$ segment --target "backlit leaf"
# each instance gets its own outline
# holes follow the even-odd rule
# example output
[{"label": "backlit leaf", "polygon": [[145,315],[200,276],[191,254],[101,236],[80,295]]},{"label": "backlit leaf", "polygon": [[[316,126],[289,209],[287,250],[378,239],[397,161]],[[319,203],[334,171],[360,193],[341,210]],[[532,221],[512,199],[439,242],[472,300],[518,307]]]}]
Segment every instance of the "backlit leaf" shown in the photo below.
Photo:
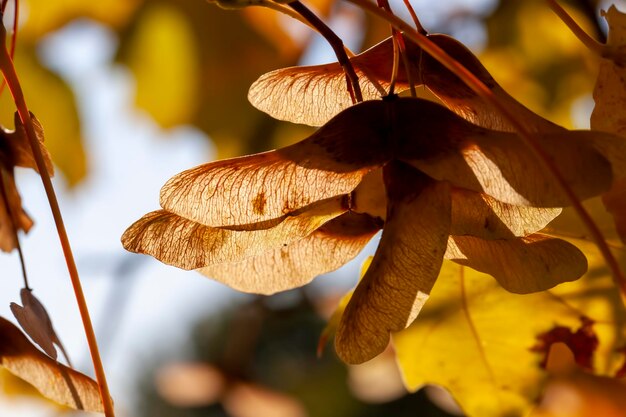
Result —
[{"label": "backlit leaf", "polygon": [[[438,158],[410,161],[413,165],[436,179],[447,180],[460,187],[483,192],[503,202],[515,205],[528,205],[538,207],[562,207],[570,204],[561,187],[524,142],[517,135],[503,132],[480,133],[469,136],[458,135],[454,138],[459,153],[451,153]],[[565,131],[558,134],[545,134],[539,136],[541,145],[561,174],[580,199],[586,199],[607,190],[613,180],[611,167],[606,158],[593,148],[589,140],[590,136],[597,136],[612,142],[617,138],[599,132]]]},{"label": "backlit leaf", "polygon": [[575,280],[582,276],[587,270],[587,262],[583,253],[570,243],[538,234],[534,234],[529,236],[515,239],[485,240],[470,236],[451,236],[445,257],[491,275],[508,291],[523,294],[541,291],[551,288],[563,282]]},{"label": "backlit leaf", "polygon": [[[74,185],[86,175],[87,169],[87,164],[82,143],[81,128],[76,108],[75,98],[71,90],[61,78],[43,66],[36,55],[34,46],[22,46],[17,49],[15,59],[16,70],[19,75],[24,93],[28,100],[29,109],[37,115],[39,125],[45,127],[46,139],[46,146],[54,160],[54,162],[70,185]],[[14,120],[15,106],[10,95],[6,92],[0,96],[0,123],[6,126]]]},{"label": "backlit leaf", "polygon": [[441,264],[450,227],[450,205],[449,188],[447,184],[434,182],[419,172],[401,166],[386,168],[385,182],[388,186],[388,213],[380,244],[368,270],[355,290],[341,320],[334,343],[338,354],[347,363],[359,363],[369,360],[383,351],[388,344],[390,332],[402,330],[414,320],[428,297],[437,277]]},{"label": "backlit leaf", "polygon": [[298,212],[290,214],[266,223],[247,225],[234,230],[209,227],[164,210],[148,213],[129,228],[122,237],[122,242],[127,250],[151,255],[163,262],[184,269],[194,269],[226,262],[237,262],[275,248],[280,248],[309,235],[328,221],[340,215],[348,209],[342,203],[342,197],[323,202],[317,203]]},{"label": "backlit leaf", "polygon": [[[500,417],[506,415],[524,415],[541,392],[541,387],[547,375],[540,366],[543,356],[533,348],[538,344],[537,336],[559,325],[574,329],[580,327],[580,317],[584,315],[594,321],[593,328],[600,337],[601,356],[605,359],[607,350],[619,346],[623,337],[607,336],[603,331],[624,332],[620,328],[624,315],[623,307],[616,306],[618,310],[604,308],[589,310],[584,305],[606,304],[608,292],[614,298],[616,294],[607,275],[601,279],[589,277],[557,287],[558,292],[543,292],[527,295],[515,295],[504,290],[490,277],[462,266],[445,263],[430,298],[419,317],[410,328],[393,336],[399,363],[408,389],[415,390],[428,383],[438,384],[448,389],[468,415],[479,417]],[[606,373],[606,367],[596,368],[595,372]]]},{"label": "backlit leaf", "polygon": [[[342,67],[337,63],[321,65],[283,68],[263,75],[250,88],[248,98],[254,106],[278,119],[315,126],[319,126],[344,109],[353,105],[345,93],[345,77]],[[405,38],[407,56],[411,66],[409,73],[401,65],[396,82],[396,89],[400,91],[407,90],[411,82],[415,85],[424,85],[451,110],[472,123],[491,129],[509,131],[513,130],[508,121],[504,118],[467,86],[455,75],[411,41]],[[486,85],[499,100],[531,130],[544,132],[562,129],[534,113],[518,102],[501,88],[472,52],[455,39],[446,35],[434,34],[428,36],[430,40],[463,65]],[[388,90],[391,80],[393,57],[393,41],[389,38],[351,59],[359,78],[365,100],[379,98],[385,94],[378,89]]]},{"label": "backlit leaf", "polygon": [[[292,67],[276,70],[265,74],[252,84],[248,96],[249,101],[257,108],[269,114],[276,119],[316,126],[320,126],[339,113],[353,104],[349,95],[345,93],[346,79],[342,67],[337,63],[307,67]],[[356,66],[355,70],[358,76],[364,100],[373,100],[381,98],[381,94],[367,79],[363,72]]]},{"label": "backlit leaf", "polygon": [[31,384],[46,397],[60,404],[76,409],[97,412],[103,412],[98,386],[96,382],[84,375],[55,361],[44,354],[31,344],[20,330],[4,318],[0,318],[0,364],[10,372]]},{"label": "backlit leaf", "polygon": [[[161,206],[167,210],[209,226],[223,226],[253,223],[277,218],[317,201],[351,192],[359,183],[365,174],[388,160],[391,150],[384,147],[384,139],[379,133],[385,123],[376,118],[379,102],[368,102],[356,107],[352,111],[342,113],[308,138],[294,145],[274,151],[205,164],[177,175],[168,181],[161,190]],[[364,124],[361,120],[371,120]]]},{"label": "backlit leaf", "polygon": [[201,273],[240,291],[264,294],[271,294],[305,285],[319,275],[335,270],[355,257],[378,231],[382,227],[379,222],[366,215],[347,213],[327,223],[308,236],[278,249],[268,251],[240,262],[219,264],[199,269]]},{"label": "backlit leaf", "polygon": [[[622,138],[622,146],[626,148],[626,118],[622,112],[615,109],[621,109],[626,101],[626,69],[623,64],[626,51],[626,15],[618,10],[615,6],[611,6],[604,14],[609,27],[606,47],[609,53],[601,60],[599,72],[593,94],[595,106],[591,116],[591,128],[617,134]],[[626,242],[626,151],[622,150],[613,150],[611,154],[622,158],[621,165],[622,169],[618,178],[611,190],[604,194],[603,201],[607,209],[613,216],[617,230],[623,242]]]},{"label": "backlit leaf", "polygon": [[540,208],[507,204],[493,198],[486,194],[454,187],[451,191],[452,203],[452,224],[451,235],[469,235],[485,239],[503,239],[518,236],[527,236],[540,230],[561,213],[561,208]]}]

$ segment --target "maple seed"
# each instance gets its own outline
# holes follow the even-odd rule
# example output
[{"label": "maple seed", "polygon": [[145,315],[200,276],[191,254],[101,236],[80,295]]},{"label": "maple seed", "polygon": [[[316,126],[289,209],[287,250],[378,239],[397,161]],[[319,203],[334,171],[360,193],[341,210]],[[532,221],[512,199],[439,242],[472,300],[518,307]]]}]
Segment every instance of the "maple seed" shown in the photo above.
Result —
[{"label": "maple seed", "polygon": [[[570,200],[516,134],[487,129],[471,124],[442,106],[421,99],[391,98],[360,103],[341,112],[308,138],[288,147],[259,154],[208,163],[176,175],[165,184],[161,192],[162,210],[147,214],[126,231],[121,240],[128,250],[150,254],[165,262],[187,269],[196,269],[239,290],[268,294],[303,285],[319,274],[333,270],[355,256],[382,224],[383,236],[371,266],[348,305],[337,332],[336,345],[339,355],[347,362],[364,362],[381,352],[388,343],[390,332],[403,329],[412,322],[429,296],[444,257],[491,274],[508,290],[519,293],[540,291],[580,277],[588,267],[584,256],[571,243],[537,234]],[[613,162],[607,153],[619,138],[599,133],[562,131],[539,135],[546,152],[581,199],[602,193],[611,187]],[[329,235],[331,225],[336,232]]]}]

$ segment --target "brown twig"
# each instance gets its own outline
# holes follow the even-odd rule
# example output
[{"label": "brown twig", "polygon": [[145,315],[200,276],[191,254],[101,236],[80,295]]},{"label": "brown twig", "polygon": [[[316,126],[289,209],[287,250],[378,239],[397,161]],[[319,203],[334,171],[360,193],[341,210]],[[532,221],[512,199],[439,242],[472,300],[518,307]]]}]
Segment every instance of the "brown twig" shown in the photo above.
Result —
[{"label": "brown twig", "polygon": [[96,339],[84,294],[65,227],[56,195],[41,151],[40,146],[20,84],[11,58],[6,48],[6,32],[3,25],[0,25],[0,66],[15,103],[21,121],[25,128],[32,151],[49,203],[58,233],[83,324],[94,367],[95,372],[106,417],[114,417],[114,409]]},{"label": "brown twig", "polygon": [[354,103],[363,101],[363,98],[358,77],[350,60],[344,48],[343,42],[322,20],[303,4],[297,0],[287,4],[314,26],[318,31],[329,43],[335,54],[346,75],[347,87]]},{"label": "brown twig", "polygon": [[8,194],[7,192],[4,179],[4,175],[0,172],[0,195],[5,204],[5,208],[7,212],[15,239],[15,247],[17,250],[22,272],[24,282],[24,286],[27,290],[31,291],[32,290],[29,284],[26,270],[24,257],[19,238],[18,229],[15,223],[15,219],[18,217],[13,214],[9,201]]}]

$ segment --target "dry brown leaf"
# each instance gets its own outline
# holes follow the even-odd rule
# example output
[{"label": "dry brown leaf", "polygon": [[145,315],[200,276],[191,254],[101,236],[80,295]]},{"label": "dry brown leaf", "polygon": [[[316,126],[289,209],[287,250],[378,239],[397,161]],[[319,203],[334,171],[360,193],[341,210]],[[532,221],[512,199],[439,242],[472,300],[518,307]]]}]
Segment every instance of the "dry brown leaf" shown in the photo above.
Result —
[{"label": "dry brown leaf", "polygon": [[168,211],[209,226],[228,226],[252,223],[275,219],[320,200],[348,193],[354,190],[366,173],[388,161],[392,152],[380,134],[387,122],[378,118],[381,102],[367,102],[339,115],[308,138],[294,145],[274,151],[209,163],[178,174],[167,182],[161,190],[161,206]]},{"label": "dry brown leaf", "polygon": [[127,250],[151,255],[163,262],[184,269],[196,269],[211,265],[228,262],[238,262],[250,257],[256,256],[275,248],[280,248],[307,236],[330,220],[342,214],[348,209],[340,197],[316,203],[298,212],[291,213],[271,222],[268,228],[266,222],[255,225],[246,225],[244,230],[241,226],[236,230],[209,227],[161,209],[145,215],[126,230],[122,238],[122,243]]},{"label": "dry brown leaf", "polygon": [[4,195],[0,194],[0,251],[9,252],[17,247],[17,242],[16,231],[23,230],[21,231],[28,232],[34,223],[22,207],[21,199],[16,186],[13,170],[6,170],[0,158],[0,191],[4,191]]},{"label": "dry brown leaf", "polygon": [[[267,113],[276,119],[314,126],[321,126],[333,117],[353,104],[349,95],[345,94],[346,80],[342,67],[337,63],[304,67],[290,67],[273,71],[265,74],[252,84],[248,94],[249,101],[258,109]],[[358,76],[364,100],[371,100],[380,99],[381,93],[367,79],[364,73],[356,65],[355,70]]]},{"label": "dry brown leaf", "polygon": [[616,110],[623,107],[626,94],[626,69],[623,62],[626,51],[626,14],[622,13],[613,5],[603,14],[608,24],[607,42],[606,47],[607,53],[603,58],[600,64],[599,72],[593,94],[595,106],[591,116],[591,129],[614,133],[626,138],[626,117],[624,113]]},{"label": "dry brown leaf", "polygon": [[[494,130],[509,131],[515,130],[510,124],[507,119],[497,112],[455,75],[429,55],[423,52],[419,53],[417,46],[412,46],[418,50],[413,54],[421,58],[416,64],[416,72],[421,75],[424,84],[448,107],[457,114],[467,120],[480,126]],[[501,104],[507,107],[509,111],[531,131],[538,132],[546,132],[561,131],[562,128],[534,113],[512,97],[498,84],[476,56],[460,42],[450,36],[439,34],[429,35],[429,39],[467,69],[492,91]]]},{"label": "dry brown leaf", "polygon": [[602,200],[608,212],[613,216],[615,224],[616,230],[622,242],[626,243],[626,178],[622,178],[615,182],[611,190],[603,195]]},{"label": "dry brown leaf", "polygon": [[[470,235],[486,239],[502,239],[529,235],[542,229],[562,212],[561,208],[540,208],[507,204],[493,198],[486,194],[459,188],[451,188],[452,214],[451,235]],[[386,216],[386,203],[385,188],[382,178],[382,169],[378,169],[367,174],[352,194],[351,201],[351,212],[366,213],[384,220]]]},{"label": "dry brown leaf", "polygon": [[[277,119],[316,126],[320,125],[353,104],[345,94],[345,77],[342,67],[337,63],[322,65],[283,68],[265,74],[252,84],[248,96],[249,101],[257,108]],[[472,123],[491,129],[509,131],[514,130],[504,118],[467,86],[455,75],[411,41],[405,38],[406,53],[411,66],[408,74],[403,65],[399,69],[396,82],[397,91],[410,89],[410,81],[417,85],[424,85],[454,112]],[[471,51],[452,37],[440,34],[432,34],[427,37],[464,66],[487,86],[509,110],[518,116],[531,131],[561,131],[560,127],[532,112],[503,90]],[[393,48],[391,37],[350,59],[358,75],[365,100],[380,99],[384,94],[375,87],[374,81],[384,89],[388,90],[392,72]]]},{"label": "dry brown leaf", "polygon": [[573,245],[563,240],[539,234],[534,234],[529,236],[515,239],[487,240],[469,236],[451,236],[449,240],[445,258],[491,275],[507,290],[514,293],[524,294],[546,290],[564,282],[576,280],[587,271],[587,261],[583,253]]},{"label": "dry brown leaf", "polygon": [[428,297],[438,275],[442,262],[450,227],[450,205],[449,186],[444,182],[435,182],[421,173],[401,163],[391,163],[385,167],[385,179],[388,197],[388,214],[380,243],[371,265],[354,292],[341,320],[335,339],[335,345],[338,355],[347,363],[362,363],[381,353],[389,342],[390,332],[402,330],[414,320]]},{"label": "dry brown leaf", "polygon": [[[10,131],[0,127],[0,250],[9,252],[15,248],[17,244],[16,235],[18,231],[28,232],[34,223],[22,208],[20,196],[15,183],[14,170],[16,166],[31,168],[38,172],[25,130],[16,112],[15,114],[15,131]],[[53,176],[53,166],[49,155],[43,144],[44,137],[42,128],[35,116],[31,114],[31,118],[37,136],[41,144],[41,149],[49,174]]]},{"label": "dry brown leaf", "polygon": [[381,228],[381,222],[367,215],[361,214],[347,213],[327,223],[308,236],[278,249],[270,250],[257,256],[249,258],[241,262],[212,265],[198,270],[202,274],[240,291],[263,294],[271,294],[305,285],[319,275],[337,269],[355,257]]},{"label": "dry brown leaf", "polygon": [[[6,136],[6,145],[2,145],[7,147],[11,162],[16,166],[34,169],[37,173],[39,171],[34,158],[24,125],[23,125],[17,111],[14,115],[15,131],[9,131],[2,129],[3,136]],[[54,173],[54,169],[51,158],[49,153],[44,145],[44,134],[43,127],[34,114],[30,113],[31,119],[36,136],[40,143],[40,147],[48,173],[51,177]]]},{"label": "dry brown leaf", "polygon": [[[411,164],[436,179],[449,181],[456,186],[485,193],[505,203],[538,207],[563,207],[571,204],[561,187],[521,138],[512,133],[488,131],[478,131],[472,135],[458,135],[454,138],[458,152],[428,159],[412,160]],[[613,179],[612,168],[608,160],[588,141],[591,137],[596,136],[607,142],[618,139],[614,136],[598,132],[564,131],[558,134],[543,134],[538,137],[544,151],[578,197],[582,200],[599,194],[610,188]]]},{"label": "dry brown leaf", "polygon": [[13,303],[10,304],[11,311],[24,331],[30,336],[33,341],[43,349],[46,354],[57,361],[57,353],[54,344],[58,345],[65,357],[69,360],[64,348],[60,340],[53,327],[52,322],[44,306],[34,295],[30,289],[23,288],[20,292],[20,295],[23,306]]},{"label": "dry brown leaf", "polygon": [[486,194],[454,187],[451,191],[452,205],[452,216],[451,235],[469,235],[485,239],[503,239],[529,235],[542,229],[562,212],[560,208],[540,208],[507,204],[493,198]]},{"label": "dry brown leaf", "polygon": [[18,328],[5,319],[0,317],[0,364],[10,372],[31,384],[44,396],[60,404],[76,409],[103,413],[103,408],[97,383],[90,378],[53,360],[33,346]]}]

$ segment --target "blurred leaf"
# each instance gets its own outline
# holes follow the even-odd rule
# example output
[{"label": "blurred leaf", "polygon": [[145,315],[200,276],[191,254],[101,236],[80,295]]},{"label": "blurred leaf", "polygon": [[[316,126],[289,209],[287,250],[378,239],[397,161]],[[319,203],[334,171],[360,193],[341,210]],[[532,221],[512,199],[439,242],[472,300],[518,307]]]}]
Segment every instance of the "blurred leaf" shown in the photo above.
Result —
[{"label": "blurred leaf", "polygon": [[614,133],[626,138],[626,116],[621,112],[614,110],[622,107],[626,101],[626,69],[623,62],[626,51],[626,15],[618,10],[615,6],[611,6],[603,15],[606,19],[609,26],[607,42],[607,55],[601,60],[599,72],[594,91],[595,106],[591,118],[591,128]]},{"label": "blurred leaf", "polygon": [[383,353],[369,361],[359,365],[350,365],[348,368],[348,385],[353,395],[362,401],[369,404],[374,404],[387,403],[402,397],[407,392],[402,380],[395,358],[395,354],[392,348],[388,347]]},{"label": "blurred leaf", "polygon": [[[37,57],[35,47],[22,44],[17,50],[14,62],[28,103],[29,109],[36,114],[46,134],[46,146],[52,157],[53,162],[62,172],[70,185],[74,185],[86,175],[86,159],[82,143],[80,125],[73,93],[64,81],[41,64]],[[15,107],[10,94],[6,92],[0,96],[0,123],[6,126],[13,122]]]},{"label": "blurred leaf", "polygon": [[[591,273],[577,282],[564,284],[550,291],[522,296],[506,292],[492,279],[485,275],[464,267],[446,263],[429,300],[417,321],[406,330],[393,336],[400,366],[409,389],[414,390],[428,383],[439,384],[449,390],[468,415],[481,417],[521,415],[528,411],[534,400],[538,398],[546,373],[539,367],[543,356],[533,349],[537,344],[537,337],[558,325],[574,329],[580,328],[580,317],[588,317],[594,322],[593,329],[598,335],[600,345],[593,359],[605,363],[609,360],[614,366],[621,357],[615,350],[623,341],[624,308],[615,304],[615,309],[587,310],[583,305],[597,303],[606,305],[606,293],[618,296],[608,276],[598,277]],[[595,372],[605,373],[607,368],[596,365]]]},{"label": "blurred leaf", "polygon": [[[489,43],[481,58],[482,62],[507,92],[537,113],[557,124],[568,128],[572,128],[572,117],[571,106],[574,101],[590,93],[595,73],[593,56],[546,5],[545,1],[537,0],[527,0],[520,2],[500,1],[497,10],[486,20]],[[587,31],[591,26],[589,20],[574,9],[567,9]]]},{"label": "blurred leaf", "polygon": [[[0,389],[3,395],[9,397],[32,397],[44,400],[45,401],[49,401],[38,392],[33,386],[22,379],[16,376],[0,366]],[[51,402],[51,404],[57,404],[52,402]]]},{"label": "blurred leaf", "polygon": [[571,377],[552,380],[545,390],[538,410],[533,412],[529,417],[623,417],[626,409],[626,398],[624,394],[626,386],[623,382],[610,378],[585,374],[581,372]]},{"label": "blurred leaf", "polygon": [[154,3],[138,16],[135,32],[127,47],[128,59],[127,64],[136,77],[136,105],[147,112],[165,129],[181,124],[189,123],[197,112],[200,68],[199,57],[200,46],[193,30],[187,18],[179,8],[166,3]]},{"label": "blurred leaf", "polygon": [[72,20],[80,18],[87,18],[116,27],[125,23],[137,6],[143,0],[102,0],[93,2],[81,0],[50,1],[44,0],[20,0],[21,13],[27,16],[24,26],[19,29],[19,37],[32,42],[53,31],[58,29]]},{"label": "blurred leaf", "polygon": [[232,417],[305,417],[308,415],[302,403],[296,398],[290,395],[267,388],[259,385],[248,383],[237,383],[227,392],[223,401],[224,407]]},{"label": "blurred leaf", "polygon": [[42,395],[58,403],[76,409],[98,412],[103,412],[99,391],[97,383],[88,377],[49,358],[30,343],[19,329],[4,318],[0,318],[0,363],[5,369],[31,384],[40,391]]},{"label": "blurred leaf", "polygon": [[[620,135],[626,144],[626,118],[622,112],[615,110],[623,108],[626,101],[626,69],[624,62],[626,51],[626,14],[620,12],[615,6],[611,6],[604,15],[609,26],[607,42],[605,47],[607,52],[601,61],[598,75],[593,95],[595,102],[595,106],[591,116],[591,128]],[[613,215],[617,230],[623,242],[626,242],[626,176],[621,176],[610,191],[604,194],[603,201],[607,209]],[[626,159],[623,153],[621,158]],[[626,161],[622,162],[626,167]]]},{"label": "blurred leaf", "polygon": [[[142,95],[140,102],[162,123],[190,123],[206,131],[217,144],[219,157],[233,156],[252,151],[266,150],[273,131],[272,122],[268,117],[255,110],[247,103],[246,94],[248,87],[258,75],[282,64],[295,63],[295,58],[277,55],[278,49],[251,26],[244,13],[222,9],[202,1],[192,0],[146,0],[138,10],[130,25],[121,31],[119,58],[131,67]],[[159,66],[153,68],[132,55],[150,53],[151,59],[157,60]],[[165,50],[160,51],[161,43],[153,41],[158,38],[164,38]],[[173,39],[168,39],[172,34],[172,27],[176,27]],[[166,114],[169,108],[176,116]],[[163,23],[171,29],[166,30]]]},{"label": "blurred leaf", "polygon": [[178,362],[167,364],[159,369],[155,377],[155,385],[159,395],[171,404],[181,407],[196,407],[210,405],[220,401],[223,394],[227,386],[227,380],[223,373],[213,365],[198,362],[196,363],[189,362],[185,363]]}]

